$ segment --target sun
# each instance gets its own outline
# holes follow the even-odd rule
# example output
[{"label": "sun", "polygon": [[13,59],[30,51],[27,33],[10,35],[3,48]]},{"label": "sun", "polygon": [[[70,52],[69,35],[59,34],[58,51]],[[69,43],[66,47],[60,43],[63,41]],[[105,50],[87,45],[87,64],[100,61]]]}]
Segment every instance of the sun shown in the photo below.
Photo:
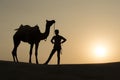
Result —
[{"label": "sun", "polygon": [[94,50],[94,55],[97,57],[105,57],[107,52],[107,50],[105,46],[101,46],[99,45],[95,47]]}]

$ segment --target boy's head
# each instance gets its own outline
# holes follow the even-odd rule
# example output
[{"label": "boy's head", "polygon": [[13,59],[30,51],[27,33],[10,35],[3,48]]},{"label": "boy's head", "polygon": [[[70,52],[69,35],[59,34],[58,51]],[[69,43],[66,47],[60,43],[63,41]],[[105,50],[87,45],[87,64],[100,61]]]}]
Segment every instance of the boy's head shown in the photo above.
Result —
[{"label": "boy's head", "polygon": [[59,34],[59,30],[57,28],[55,31],[56,36],[57,35]]}]

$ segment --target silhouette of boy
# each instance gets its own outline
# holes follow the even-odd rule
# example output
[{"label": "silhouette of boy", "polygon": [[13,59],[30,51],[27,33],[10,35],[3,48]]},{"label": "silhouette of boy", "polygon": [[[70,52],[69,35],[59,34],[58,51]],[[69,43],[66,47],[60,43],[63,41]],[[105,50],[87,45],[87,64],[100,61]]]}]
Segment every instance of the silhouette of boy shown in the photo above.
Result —
[{"label": "silhouette of boy", "polygon": [[48,59],[45,63],[46,64],[48,64],[50,60],[56,51],[57,51],[57,59],[58,57],[57,63],[59,66],[60,62],[60,56],[61,48],[61,44],[65,42],[66,40],[63,36],[59,35],[59,30],[56,29],[55,32],[55,36],[52,37],[51,42],[53,45],[54,43],[54,46]]}]

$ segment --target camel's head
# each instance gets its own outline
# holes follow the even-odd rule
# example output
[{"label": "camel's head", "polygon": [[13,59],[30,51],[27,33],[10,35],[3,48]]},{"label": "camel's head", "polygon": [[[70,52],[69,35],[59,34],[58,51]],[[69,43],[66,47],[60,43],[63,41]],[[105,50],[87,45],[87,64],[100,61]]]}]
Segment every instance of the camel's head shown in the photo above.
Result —
[{"label": "camel's head", "polygon": [[50,27],[51,26],[55,23],[55,20],[49,20],[51,21],[46,20],[46,26]]}]

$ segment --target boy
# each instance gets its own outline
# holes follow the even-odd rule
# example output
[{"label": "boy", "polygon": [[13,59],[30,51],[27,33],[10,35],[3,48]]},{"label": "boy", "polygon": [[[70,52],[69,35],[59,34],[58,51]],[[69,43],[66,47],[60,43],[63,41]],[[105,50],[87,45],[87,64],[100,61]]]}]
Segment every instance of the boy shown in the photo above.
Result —
[{"label": "boy", "polygon": [[61,44],[65,42],[66,40],[64,37],[59,35],[59,30],[55,30],[55,36],[52,37],[51,42],[53,45],[54,43],[54,46],[48,59],[45,63],[46,64],[48,64],[50,60],[56,51],[57,51],[57,59],[58,57],[57,63],[59,66],[60,62],[60,56],[61,48]]}]

